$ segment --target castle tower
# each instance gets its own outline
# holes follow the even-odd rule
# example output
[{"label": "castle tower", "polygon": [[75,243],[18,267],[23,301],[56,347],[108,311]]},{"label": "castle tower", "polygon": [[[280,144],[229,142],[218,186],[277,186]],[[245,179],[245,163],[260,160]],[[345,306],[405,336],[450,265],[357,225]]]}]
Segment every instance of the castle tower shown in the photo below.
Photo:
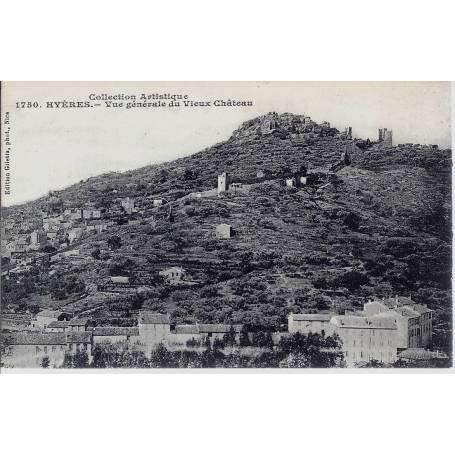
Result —
[{"label": "castle tower", "polygon": [[383,131],[384,130],[380,129],[378,131],[379,135],[378,133],[378,142],[382,142],[383,138]]},{"label": "castle tower", "polygon": [[218,195],[227,191],[228,191],[229,185],[229,177],[228,173],[224,172],[224,173],[218,175]]},{"label": "castle tower", "polygon": [[388,131],[386,129],[385,137],[383,138],[386,147],[392,147],[393,142],[392,139],[392,130]]}]

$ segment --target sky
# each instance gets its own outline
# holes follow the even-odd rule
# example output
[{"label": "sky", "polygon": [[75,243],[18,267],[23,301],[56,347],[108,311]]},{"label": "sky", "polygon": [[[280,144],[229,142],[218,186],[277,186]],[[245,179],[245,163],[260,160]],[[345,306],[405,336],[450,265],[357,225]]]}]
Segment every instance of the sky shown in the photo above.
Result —
[{"label": "sky", "polygon": [[[7,82],[2,85],[2,129],[6,111],[10,119],[10,195],[6,195],[2,187],[2,205],[7,206],[35,199],[52,190],[61,189],[81,180],[110,171],[125,171],[190,155],[216,143],[228,139],[233,131],[244,121],[269,112],[307,114],[316,122],[329,121],[332,126],[341,130],[352,125],[354,137],[377,139],[378,129],[384,127],[393,130],[394,144],[409,142],[437,144],[445,149],[451,146],[451,85],[447,82],[193,82]],[[138,101],[141,94],[156,94],[185,94],[193,101],[235,100],[252,102],[252,106],[230,107],[216,107],[212,106],[143,108],[107,107],[102,100],[90,100],[90,95],[135,95]],[[101,106],[86,108],[47,108],[46,102],[76,101],[101,104]],[[2,133],[2,182],[5,182],[4,157],[4,134]],[[36,102],[39,108],[21,108],[21,102]]]}]

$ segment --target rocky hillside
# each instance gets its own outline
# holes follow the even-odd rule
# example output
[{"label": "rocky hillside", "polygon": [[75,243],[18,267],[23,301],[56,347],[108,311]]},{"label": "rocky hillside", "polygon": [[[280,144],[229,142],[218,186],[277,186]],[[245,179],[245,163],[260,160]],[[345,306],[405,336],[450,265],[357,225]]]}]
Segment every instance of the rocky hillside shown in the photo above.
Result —
[{"label": "rocky hillside", "polygon": [[[135,224],[113,226],[108,232],[87,237],[77,246],[87,259],[81,263],[54,265],[54,275],[76,276],[84,282],[89,294],[74,304],[78,310],[98,309],[92,314],[100,318],[131,317],[140,305],[161,311],[169,311],[176,323],[193,321],[246,323],[253,327],[282,328],[289,312],[358,309],[369,296],[411,295],[416,302],[426,304],[437,312],[435,344],[447,346],[451,329],[451,151],[409,145],[383,149],[360,138],[352,141],[328,124],[317,125],[306,116],[269,114],[244,123],[228,140],[186,158],[123,173],[111,173],[88,179],[58,193],[65,207],[80,207],[88,203],[107,209],[117,197],[133,197],[145,213]],[[190,198],[188,194],[216,188],[220,172],[229,172],[233,182],[244,183],[241,191],[214,198]],[[126,274],[142,285],[129,292],[112,295],[101,292],[98,285],[116,274]],[[188,277],[187,285],[175,287],[161,283],[156,273],[169,266],[182,266]],[[284,179],[303,168],[316,178],[303,188],[286,188]],[[8,217],[22,211],[35,218],[45,199],[5,211]],[[167,220],[168,208],[152,212],[149,201],[156,197],[172,202],[174,222]],[[229,223],[236,232],[231,239],[216,239],[215,228],[219,223]],[[346,146],[351,153],[351,164],[329,174],[328,169],[337,163]],[[121,238],[121,248],[111,249],[107,241],[115,235]],[[44,294],[48,282],[45,274],[41,273],[38,281]],[[92,259],[91,252],[101,250],[100,258]],[[34,300],[33,291],[24,300]],[[144,285],[144,277],[149,277],[150,283]]]}]

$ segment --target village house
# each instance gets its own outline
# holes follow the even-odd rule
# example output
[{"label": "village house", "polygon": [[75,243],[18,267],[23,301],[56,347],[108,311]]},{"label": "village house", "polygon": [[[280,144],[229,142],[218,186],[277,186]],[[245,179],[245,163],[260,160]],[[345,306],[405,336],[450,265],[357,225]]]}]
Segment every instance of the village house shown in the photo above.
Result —
[{"label": "village house", "polygon": [[91,360],[92,336],[90,332],[56,333],[48,332],[39,333],[35,332],[21,332],[17,333],[4,335],[5,339],[6,351],[3,360],[4,364],[9,367],[25,368],[42,367],[47,360],[49,367],[61,367],[65,358],[65,354],[75,354],[79,352],[84,352],[87,354],[89,363]]},{"label": "village house", "polygon": [[245,193],[246,187],[242,184],[244,183],[235,182],[237,183],[231,183],[229,186],[228,191],[233,194],[236,194]]},{"label": "village house", "polygon": [[119,285],[129,285],[130,281],[130,278],[127,276],[112,276],[110,277],[110,281],[112,284]]},{"label": "village house", "polygon": [[69,331],[68,326],[68,321],[62,320],[64,321],[60,321],[56,320],[58,321],[53,321],[48,324],[45,330],[45,332],[57,333]]},{"label": "village house", "polygon": [[285,179],[285,183],[287,187],[296,187],[297,182],[295,177],[290,177]]},{"label": "village house", "polygon": [[128,197],[121,199],[121,206],[127,214],[132,214],[135,210],[135,208],[134,199],[130,198],[131,197]]},{"label": "village house", "polygon": [[2,359],[4,366],[20,368],[30,368],[42,366],[44,357],[48,359],[50,367],[60,367],[63,363],[65,353],[67,349],[66,333],[47,333],[25,332],[3,335],[5,338],[6,352]]},{"label": "village house", "polygon": [[138,320],[138,329],[141,342],[146,346],[149,353],[157,344],[162,343],[166,345],[169,343],[171,333],[170,330],[170,319],[169,315],[159,314],[144,310],[140,312]]},{"label": "village house", "polygon": [[306,335],[310,333],[323,333],[327,336],[332,335],[335,331],[335,327],[331,324],[331,320],[334,314],[295,314],[291,313],[288,317],[288,329],[289,333],[299,332]]},{"label": "village house", "polygon": [[101,218],[101,210],[97,209],[84,208],[82,211],[82,218],[86,220],[89,219],[97,219]]},{"label": "village house", "polygon": [[79,332],[88,330],[87,329],[88,325],[90,321],[88,318],[83,318],[79,319],[72,319],[67,323],[68,329],[68,331],[75,332],[79,331]]},{"label": "village house", "polygon": [[90,363],[92,352],[91,354],[93,340],[92,339],[92,334],[89,332],[73,332],[69,331],[71,332],[66,333],[66,344],[67,342],[66,352],[74,355],[80,352],[84,352],[88,355],[88,360]]},{"label": "village house", "polygon": [[81,238],[83,234],[83,229],[80,227],[76,227],[78,228],[74,228],[68,231],[68,239],[70,243],[73,243],[81,239]]},{"label": "village house", "polygon": [[46,244],[47,240],[47,236],[45,232],[36,230],[31,233],[30,238],[31,245],[36,246],[40,246]]},{"label": "village house", "polygon": [[26,266],[31,265],[34,261],[34,257],[29,254],[25,252],[17,252],[15,251],[11,253],[10,259],[10,263],[22,266]]},{"label": "village house", "polygon": [[223,223],[223,224],[218,225],[216,228],[216,237],[219,239],[227,239],[231,238],[234,234],[234,231],[231,225]]},{"label": "village house", "polygon": [[159,272],[159,275],[165,278],[168,283],[173,285],[177,285],[183,283],[185,275],[185,270],[181,267],[173,267],[166,269]]},{"label": "village house", "polygon": [[49,324],[54,321],[58,321],[69,320],[71,316],[69,313],[58,310],[43,310],[36,314],[35,320],[31,320],[31,326],[37,328],[46,329]]}]

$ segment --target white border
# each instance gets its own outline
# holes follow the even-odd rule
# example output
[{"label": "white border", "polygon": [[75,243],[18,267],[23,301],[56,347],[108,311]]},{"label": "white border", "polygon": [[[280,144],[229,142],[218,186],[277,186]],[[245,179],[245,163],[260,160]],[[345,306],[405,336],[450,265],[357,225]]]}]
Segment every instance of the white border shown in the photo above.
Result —
[{"label": "white border", "polygon": [[[453,1],[331,1],[317,2],[265,1],[210,1],[98,2],[83,0],[68,2],[42,0],[2,4],[0,77],[4,80],[454,80],[453,37]],[[0,410],[1,448],[3,453],[99,453],[106,454],[150,452],[155,453],[322,453],[444,453],[452,449],[454,389],[452,375],[312,374],[307,375],[243,374],[161,374],[150,376],[141,374],[87,375],[0,375]]]}]

